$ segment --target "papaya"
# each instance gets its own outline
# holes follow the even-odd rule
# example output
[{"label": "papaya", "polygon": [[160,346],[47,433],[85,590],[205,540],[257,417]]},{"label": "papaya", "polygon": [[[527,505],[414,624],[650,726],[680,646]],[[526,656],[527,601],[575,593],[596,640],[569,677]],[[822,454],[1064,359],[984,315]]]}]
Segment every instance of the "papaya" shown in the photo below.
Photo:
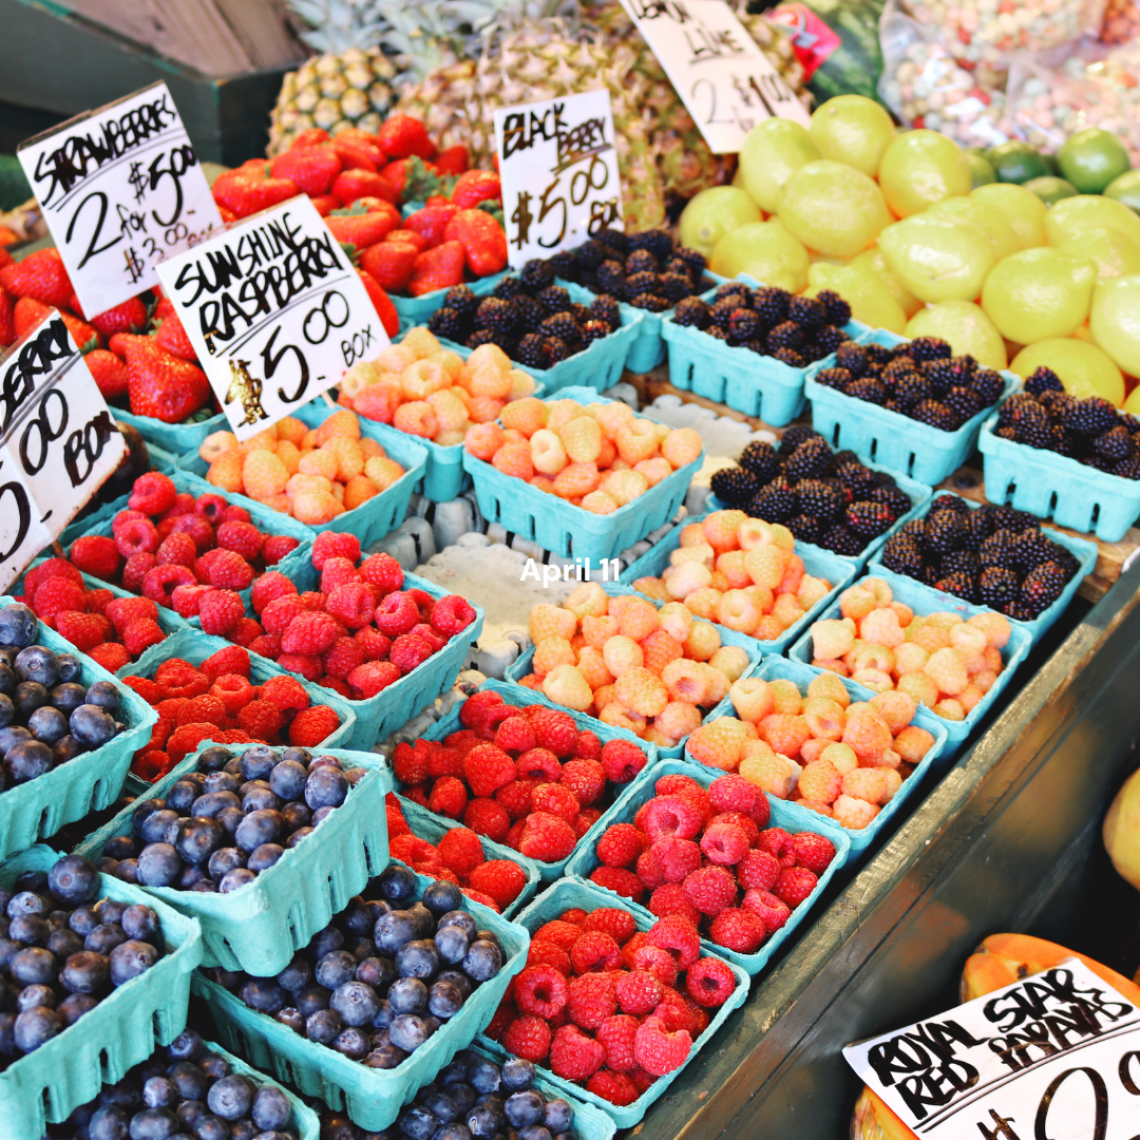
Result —
[{"label": "papaya", "polygon": [[1140,889],[1140,769],[1124,783],[1115,798],[1104,821],[1102,832],[1104,844],[1116,871],[1135,888]]},{"label": "papaya", "polygon": [[[1140,987],[1119,973],[1086,956],[1049,941],[1025,935],[1009,933],[990,935],[966,962],[960,984],[960,1000],[964,1003],[993,992],[1028,976],[1044,972],[1068,958],[1077,958],[1103,981],[1134,1004],[1140,1005]],[[918,1140],[917,1135],[871,1090],[865,1087],[855,1106],[850,1132],[851,1140]]]}]

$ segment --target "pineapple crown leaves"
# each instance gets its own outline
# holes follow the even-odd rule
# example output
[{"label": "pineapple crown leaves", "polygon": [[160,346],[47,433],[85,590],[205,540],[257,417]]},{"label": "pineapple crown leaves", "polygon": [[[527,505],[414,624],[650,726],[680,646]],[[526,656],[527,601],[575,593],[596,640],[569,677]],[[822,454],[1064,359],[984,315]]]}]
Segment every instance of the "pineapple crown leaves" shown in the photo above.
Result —
[{"label": "pineapple crown leaves", "polygon": [[320,53],[341,53],[351,48],[370,48],[382,43],[389,28],[385,3],[381,0],[288,0],[289,9],[310,29],[301,33],[301,38],[306,45]]},{"label": "pineapple crown leaves", "polygon": [[487,213],[497,221],[499,225],[505,229],[505,216],[500,199],[485,199],[478,204],[476,208]]}]

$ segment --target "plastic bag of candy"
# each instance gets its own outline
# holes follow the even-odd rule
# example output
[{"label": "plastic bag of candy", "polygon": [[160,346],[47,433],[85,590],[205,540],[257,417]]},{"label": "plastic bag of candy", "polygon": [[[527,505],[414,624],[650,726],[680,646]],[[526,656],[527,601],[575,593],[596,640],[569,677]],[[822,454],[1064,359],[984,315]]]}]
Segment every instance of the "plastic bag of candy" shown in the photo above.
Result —
[{"label": "plastic bag of candy", "polygon": [[1140,0],[1107,0],[1100,33],[1101,42],[1116,44],[1127,43],[1140,36]]}]

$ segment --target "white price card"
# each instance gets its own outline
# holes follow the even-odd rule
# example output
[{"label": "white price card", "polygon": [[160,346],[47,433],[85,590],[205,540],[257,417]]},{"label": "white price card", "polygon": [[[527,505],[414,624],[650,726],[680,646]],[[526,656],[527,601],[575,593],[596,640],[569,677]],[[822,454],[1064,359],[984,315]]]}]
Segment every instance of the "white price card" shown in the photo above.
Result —
[{"label": "white price card", "polygon": [[811,122],[808,112],[724,0],[621,0],[657,58],[714,153],[738,153],[748,132],[760,122],[773,117],[790,119],[806,127]]},{"label": "white price card", "polygon": [[57,311],[53,311],[0,359],[0,590],[6,589],[39,551],[58,536],[119,465],[128,450],[105,401]]},{"label": "white price card", "polygon": [[21,144],[17,152],[87,318],[101,313],[158,284],[155,265],[166,252],[221,229],[224,224],[167,86],[161,81],[95,111],[78,116]]},{"label": "white price card", "polygon": [[862,1079],[919,1137],[942,1140],[1134,1140],[1140,1131],[1140,1010],[1075,957],[938,1016],[844,1049],[845,1057]]},{"label": "white price card", "polygon": [[346,369],[359,360],[373,359],[390,342],[359,275],[307,196],[301,195],[237,223],[158,264],[159,279],[175,307],[211,385],[239,441],[253,436],[339,383]]},{"label": "white price card", "polygon": [[511,267],[519,268],[532,258],[545,258],[562,249],[574,248],[605,227],[621,228],[621,188],[610,97],[607,91],[599,90],[495,110],[493,120]]}]

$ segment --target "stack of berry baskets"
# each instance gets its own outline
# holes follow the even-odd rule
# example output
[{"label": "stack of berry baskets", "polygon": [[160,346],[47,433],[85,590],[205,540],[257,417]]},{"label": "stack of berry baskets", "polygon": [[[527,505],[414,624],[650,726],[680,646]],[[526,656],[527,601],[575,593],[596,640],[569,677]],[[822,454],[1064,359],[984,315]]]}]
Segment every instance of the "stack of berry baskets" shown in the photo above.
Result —
[{"label": "stack of berry baskets", "polygon": [[690,298],[678,304],[671,318],[663,322],[660,330],[668,347],[671,384],[780,427],[792,421],[803,410],[805,371],[813,361],[827,361],[842,340],[868,332],[867,327],[851,319],[850,307],[836,295],[827,291],[818,298],[797,297],[743,275],[718,287],[712,297]]},{"label": "stack of berry baskets", "polygon": [[[846,835],[824,837],[812,821],[805,821],[782,800],[769,796],[739,775],[722,773],[681,760],[666,760],[639,775],[625,796],[601,818],[598,843],[576,850],[566,874],[619,897],[624,905],[650,922],[669,914],[682,914],[699,927],[705,947],[755,977],[802,922],[849,856],[850,842]],[[698,787],[709,794],[692,802]],[[788,855],[795,855],[794,866],[783,862]]]},{"label": "stack of berry baskets", "polygon": [[805,392],[812,405],[812,425],[833,447],[852,450],[864,461],[880,463],[890,470],[934,486],[966,462],[977,443],[981,426],[991,411],[1021,384],[1015,373],[978,367],[972,357],[953,357],[948,342],[930,336],[911,341],[884,330],[871,330],[836,350],[835,361],[823,360],[808,369]]},{"label": "stack of berry baskets", "polygon": [[[549,410],[544,420],[531,405],[525,409],[526,419],[513,419],[506,409],[502,422],[523,432],[530,441],[507,441],[499,424],[478,425],[467,433],[463,462],[473,481],[481,516],[560,556],[602,560],[614,557],[674,518],[704,457],[701,438],[692,428],[672,429],[644,414],[634,414],[625,403],[602,398],[591,388],[569,388],[544,401]],[[602,478],[597,466],[607,454],[611,462],[623,452],[633,472],[610,472]],[[597,417],[575,410],[574,406],[603,405]],[[559,422],[557,432],[543,425]]]},{"label": "stack of berry baskets", "polygon": [[52,836],[63,826],[110,806],[121,793],[133,753],[144,745],[158,717],[151,708],[113,675],[35,618],[31,610],[9,597],[0,597],[0,646],[15,651],[0,670],[8,682],[32,683],[31,690],[0,698],[5,724],[0,733],[5,786],[0,784],[0,859],[29,847],[40,838]]},{"label": "stack of berry baskets", "polygon": [[[940,759],[943,763],[954,756],[1012,678],[1033,644],[1029,630],[987,608],[969,604],[961,599],[925,586],[913,580],[885,571],[880,577],[866,577],[854,585],[871,589],[883,608],[898,603],[919,618],[935,614],[950,614],[964,623],[980,615],[987,615],[975,623],[983,634],[978,644],[969,643],[969,649],[981,653],[990,645],[1000,654],[1000,666],[992,679],[987,676],[985,694],[971,693],[971,708],[949,708],[945,717],[933,689],[923,695],[922,705],[943,721],[948,740]],[[889,620],[877,634],[859,632],[857,638],[867,644],[868,659],[874,658],[872,680],[886,692],[895,687],[903,672],[894,660],[894,650],[903,645],[906,627]],[[846,646],[846,634],[837,628],[845,617],[860,622],[844,593],[817,618],[824,636],[840,634],[839,648]],[[815,646],[815,622],[786,654],[791,659],[812,667],[821,660]],[[963,665],[961,675],[952,680],[935,678],[938,692],[957,695],[968,688],[978,670],[968,675]],[[951,638],[941,650],[926,651],[931,658],[950,650]],[[924,663],[916,672],[937,673],[938,663],[929,669]],[[874,694],[863,685],[866,700]],[[918,653],[912,665],[918,665],[923,656]]]},{"label": "stack of berry baskets", "polygon": [[[703,726],[690,736],[685,749],[685,761],[742,775],[772,797],[786,800],[794,793],[802,798],[809,766],[788,757],[804,758],[802,749],[810,745],[812,752],[823,753],[843,723],[840,744],[870,764],[856,770],[870,773],[876,795],[886,800],[882,807],[841,791],[842,781],[813,798],[814,808],[827,808],[829,815],[792,800],[786,803],[788,828],[815,830],[836,842],[845,835],[853,859],[871,846],[941,758],[947,743],[946,723],[920,706],[909,724],[899,723],[889,707],[886,713],[864,710],[849,724],[846,705],[869,700],[870,692],[847,678],[795,661],[777,657],[766,660],[754,676],[741,681]],[[770,711],[775,707],[804,709],[806,698],[820,701],[804,714]],[[828,771],[819,774],[834,782],[838,770],[828,757]],[[869,763],[888,752],[886,764]],[[754,740],[748,722],[760,732]],[[850,756],[839,763],[847,769]]]},{"label": "stack of berry baskets", "polygon": [[[531,951],[526,969],[516,979],[512,999],[502,1007],[479,1043],[496,1057],[520,1056],[533,1061],[549,1084],[606,1112],[621,1129],[636,1125],[747,996],[751,979],[745,971],[702,947],[697,928],[678,913],[658,919],[639,908],[615,907],[615,896],[579,879],[562,879],[529,905],[517,921],[531,933]],[[657,1014],[663,1003],[669,1006],[669,1020]],[[556,1030],[550,1024],[562,1014],[567,1016]],[[608,1066],[609,1053],[615,1053],[615,1063]]]},{"label": "stack of berry baskets", "polygon": [[[208,744],[184,759],[150,789],[147,799],[138,799],[89,836],[75,850],[118,877],[134,876],[140,888],[200,923],[205,947],[204,965],[278,974],[389,861],[387,821],[381,805],[392,784],[391,772],[383,756],[315,746],[311,748]],[[239,801],[236,793],[244,781],[265,781],[268,789]],[[227,809],[240,813],[232,840],[218,816]],[[178,837],[170,850],[163,837],[179,816]],[[147,821],[157,810],[163,813],[161,825]],[[238,760],[238,773],[224,770],[231,760]]]},{"label": "stack of berry baskets", "polygon": [[[198,971],[193,980],[194,994],[208,1006],[223,1044],[308,1097],[319,1097],[332,1109],[344,1109],[356,1125],[376,1133],[391,1125],[406,1102],[488,1026],[513,979],[525,965],[530,938],[524,929],[462,894],[454,884],[433,881],[392,863],[276,978]],[[349,940],[376,940],[362,973],[355,959],[338,948]],[[273,1016],[307,1001],[312,1015],[289,1020]],[[314,976],[323,987],[322,995],[300,993]],[[387,1013],[387,1026],[378,1030],[375,1019]]]},{"label": "stack of berry baskets", "polygon": [[[571,667],[557,634],[547,642],[536,628],[532,613],[531,632],[536,641],[506,672],[507,683],[539,700],[570,713],[575,706],[597,709],[597,693],[614,687],[614,701],[636,713],[647,729],[651,726],[660,737],[644,739],[633,731],[634,722],[624,715],[611,724],[597,716],[583,714],[594,732],[605,729],[619,738],[642,745],[650,739],[661,758],[681,757],[688,733],[713,716],[727,685],[742,677],[751,676],[761,665],[763,643],[723,626],[672,612],[656,627],[665,631],[676,619],[701,630],[701,639],[685,637],[681,659],[672,645],[647,649],[640,643],[658,632],[655,627],[640,640],[620,633],[620,649],[613,650],[608,669],[606,651],[592,647],[588,664]],[[617,582],[603,586],[606,599],[631,598],[641,603],[637,618],[617,618],[617,629],[645,621],[651,626],[653,612],[663,610],[663,604]],[[676,659],[691,667],[699,662],[722,673],[712,690],[687,666],[666,679],[665,672]],[[644,666],[646,652],[662,652],[654,670]],[[618,679],[617,687],[604,682],[606,673]],[[604,672],[600,677],[594,672],[600,664]],[[543,672],[536,672],[536,657]],[[660,723],[670,726],[667,733]]]},{"label": "stack of berry baskets", "polygon": [[657,749],[631,735],[549,701],[540,694],[506,683],[487,681],[479,692],[451,711],[413,745],[399,744],[392,761],[399,794],[445,820],[452,820],[523,855],[537,866],[543,883],[559,879],[576,846],[593,844],[602,810],[620,798],[637,774],[658,761]]},{"label": "stack of berry baskets", "polygon": [[[96,1002],[88,995],[80,1006],[82,1030],[71,1023],[36,1047],[33,1053],[7,1057],[7,1066],[0,1074],[0,1136],[5,1140],[38,1140],[48,1132],[47,1123],[64,1123],[73,1111],[99,1095],[104,1080],[116,1083],[130,1068],[149,1059],[157,1046],[171,1043],[186,1026],[192,974],[203,958],[199,925],[132,885],[108,875],[93,875],[94,867],[73,856],[62,857],[44,845],[36,845],[0,865],[0,889],[12,893],[21,875],[45,875],[58,900],[59,891],[83,901],[62,903],[69,910],[89,910],[87,900],[111,900],[121,923],[131,907],[141,925],[151,926],[157,916],[161,944],[128,956],[118,965],[129,977],[107,993],[107,980],[96,992],[106,995]],[[128,945],[141,948],[144,942],[135,940]]]},{"label": "stack of berry baskets", "polygon": [[238,605],[236,596],[207,597],[198,615],[202,631],[249,646],[250,652],[277,662],[280,668],[341,695],[356,714],[355,732],[343,745],[364,750],[403,725],[453,685],[483,627],[483,610],[431,582],[406,573],[391,555],[376,554],[363,558],[357,536],[328,530],[316,536],[307,561],[297,560],[286,575],[264,576],[250,595],[254,617]]},{"label": "stack of berry baskets", "polygon": [[1059,378],[1050,369],[1041,367],[1026,380],[1024,392],[1014,395],[984,423],[979,440],[988,495],[1000,502],[1082,532],[1094,532],[1102,542],[1118,542],[1140,514],[1140,463],[1137,459],[1137,419],[1099,396],[1077,399],[1067,395]]},{"label": "stack of berry baskets", "polygon": [[1051,527],[1043,528],[1035,516],[1008,506],[981,505],[947,492],[939,492],[922,516],[911,520],[892,536],[867,567],[875,575],[887,573],[912,578],[941,592],[995,610],[1029,631],[1034,645],[1067,608],[1085,576],[1093,572],[1100,554],[1097,544]]}]

